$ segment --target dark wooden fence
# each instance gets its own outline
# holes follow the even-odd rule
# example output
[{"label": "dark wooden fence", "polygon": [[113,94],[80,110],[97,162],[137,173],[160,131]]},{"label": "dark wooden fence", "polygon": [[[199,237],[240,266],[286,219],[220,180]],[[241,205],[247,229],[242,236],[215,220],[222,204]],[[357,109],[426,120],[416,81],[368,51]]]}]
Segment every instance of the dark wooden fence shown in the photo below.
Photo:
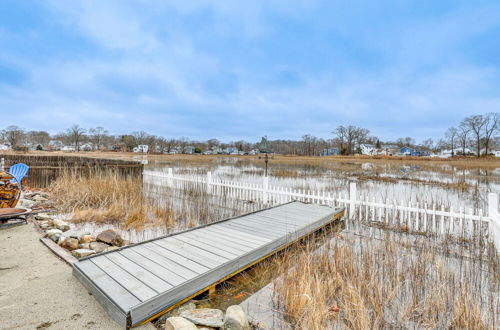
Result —
[{"label": "dark wooden fence", "polygon": [[94,170],[105,170],[103,169],[113,170],[125,176],[131,176],[142,177],[143,166],[140,162],[115,159],[110,159],[83,157],[76,156],[56,155],[31,155],[9,154],[0,154],[0,159],[4,158],[6,170],[15,163],[24,163],[30,166],[30,170],[27,181],[29,186],[39,188],[47,187],[51,182],[57,178],[60,173],[65,170],[77,170],[83,173],[89,173]]}]

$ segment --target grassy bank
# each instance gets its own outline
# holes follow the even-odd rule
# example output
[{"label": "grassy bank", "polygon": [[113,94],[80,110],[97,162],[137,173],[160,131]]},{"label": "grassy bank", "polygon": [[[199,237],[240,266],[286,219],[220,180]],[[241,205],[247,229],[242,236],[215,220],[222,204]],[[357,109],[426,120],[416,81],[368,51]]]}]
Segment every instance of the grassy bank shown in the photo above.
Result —
[{"label": "grassy bank", "polygon": [[318,252],[313,245],[281,264],[281,276],[277,284],[277,302],[294,328],[303,329],[349,328],[355,329],[412,328],[496,329],[500,324],[500,277],[499,258],[497,254],[451,253],[456,247],[433,246],[424,240],[412,245],[401,234],[400,239],[375,240],[361,237],[340,235]]}]

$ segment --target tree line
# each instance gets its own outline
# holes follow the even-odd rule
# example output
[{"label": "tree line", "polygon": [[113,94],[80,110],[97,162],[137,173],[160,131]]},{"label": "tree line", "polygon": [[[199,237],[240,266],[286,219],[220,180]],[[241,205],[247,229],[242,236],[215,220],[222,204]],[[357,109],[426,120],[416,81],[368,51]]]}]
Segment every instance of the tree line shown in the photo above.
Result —
[{"label": "tree line", "polygon": [[[406,146],[431,152],[435,152],[445,149],[450,149],[452,154],[467,154],[467,150],[474,150],[476,155],[488,154],[493,148],[500,147],[498,139],[500,124],[500,118],[499,113],[489,113],[481,115],[475,115],[464,118],[458,125],[448,129],[442,138],[435,141],[431,138],[423,140],[418,145],[413,137],[404,137],[391,141],[382,141],[376,136],[371,134],[369,129],[352,125],[339,125],[332,130],[330,139],[319,138],[309,134],[304,134],[300,140],[280,139],[266,141],[269,149],[274,153],[296,155],[319,155],[326,149],[336,148],[339,154],[349,155],[359,153],[363,144],[368,144],[378,149],[383,148],[388,145],[400,148]],[[142,131],[133,132],[129,134],[111,135],[104,127],[84,128],[78,125],[74,125],[59,133],[52,135],[45,131],[27,131],[17,126],[9,126],[0,131],[0,142],[9,144],[14,150],[26,150],[31,149],[50,150],[54,141],[60,144],[72,146],[74,150],[80,151],[84,145],[86,150],[130,151],[140,145],[148,145],[150,152],[168,153],[172,151],[181,152],[194,148],[195,152],[233,147],[242,152],[247,152],[261,148],[262,142],[249,142],[241,140],[224,143],[216,139],[211,139],[204,141],[196,141],[185,138],[169,139]]]}]

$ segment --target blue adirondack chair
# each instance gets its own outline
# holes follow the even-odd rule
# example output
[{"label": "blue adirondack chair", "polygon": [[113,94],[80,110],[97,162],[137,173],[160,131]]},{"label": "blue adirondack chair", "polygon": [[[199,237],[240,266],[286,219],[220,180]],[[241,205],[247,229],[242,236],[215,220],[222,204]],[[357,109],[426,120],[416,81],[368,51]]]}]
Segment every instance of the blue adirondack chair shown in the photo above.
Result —
[{"label": "blue adirondack chair", "polygon": [[17,183],[19,186],[21,190],[22,188],[22,182],[23,178],[25,178],[29,170],[29,166],[23,163],[19,163],[11,166],[9,170],[9,173],[14,177],[11,181],[11,183]]}]

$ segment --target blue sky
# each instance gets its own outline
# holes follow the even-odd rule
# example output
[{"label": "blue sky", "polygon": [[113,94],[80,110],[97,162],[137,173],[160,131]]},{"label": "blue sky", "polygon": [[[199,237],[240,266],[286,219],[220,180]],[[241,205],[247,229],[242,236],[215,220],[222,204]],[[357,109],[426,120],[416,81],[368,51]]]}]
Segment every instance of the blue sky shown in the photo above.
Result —
[{"label": "blue sky", "polygon": [[85,127],[105,126],[112,134],[142,130],[167,137],[187,137],[192,139],[257,140],[262,136],[297,139],[307,133],[326,138],[332,137],[330,132],[340,124],[351,124],[369,128],[373,134],[387,140],[410,135],[418,140],[441,137],[446,129],[470,114],[500,111],[500,1],[361,1],[277,0],[255,1],[193,0],[142,0],[56,1],[0,0],[0,95],[1,127],[13,124],[29,129],[44,129],[54,133],[77,123]]}]

